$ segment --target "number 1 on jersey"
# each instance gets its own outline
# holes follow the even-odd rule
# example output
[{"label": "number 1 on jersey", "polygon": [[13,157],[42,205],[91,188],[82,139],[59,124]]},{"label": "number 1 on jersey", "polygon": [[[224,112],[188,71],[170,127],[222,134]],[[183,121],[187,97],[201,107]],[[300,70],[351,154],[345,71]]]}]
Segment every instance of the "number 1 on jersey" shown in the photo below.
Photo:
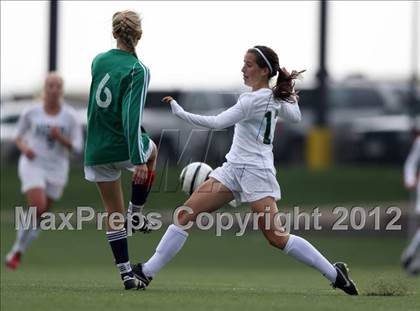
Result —
[{"label": "number 1 on jersey", "polygon": [[272,123],[274,123],[274,128],[275,126],[275,122],[278,114],[277,110],[276,113],[275,111],[274,118],[272,118],[273,114],[272,111],[269,111],[265,113],[266,123],[266,128],[264,134],[263,143],[266,144],[271,144],[272,142],[274,132],[273,134],[272,131]]}]

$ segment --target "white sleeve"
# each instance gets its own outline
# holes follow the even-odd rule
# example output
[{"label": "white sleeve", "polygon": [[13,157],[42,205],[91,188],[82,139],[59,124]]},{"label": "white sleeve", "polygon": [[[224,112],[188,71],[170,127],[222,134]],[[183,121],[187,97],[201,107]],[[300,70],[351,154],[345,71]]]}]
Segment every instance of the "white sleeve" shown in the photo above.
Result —
[{"label": "white sleeve", "polygon": [[208,128],[213,129],[223,129],[231,126],[246,118],[248,114],[247,110],[239,99],[236,104],[230,108],[215,116],[205,116],[194,114],[187,112],[173,99],[170,104],[171,104],[172,113],[184,120],[194,125]]},{"label": "white sleeve", "polygon": [[30,110],[28,109],[26,110],[25,110],[19,118],[17,125],[16,138],[20,136],[22,136],[29,130],[30,126],[29,114]]},{"label": "white sleeve", "polygon": [[301,121],[301,113],[299,107],[298,102],[290,103],[286,101],[281,101],[280,104],[280,108],[278,109],[279,115],[281,118],[287,121],[291,122],[296,123]]},{"label": "white sleeve", "polygon": [[74,112],[70,114],[71,118],[71,126],[70,139],[72,146],[72,150],[78,153],[81,153],[83,149],[83,132],[82,127],[78,121],[76,116]]},{"label": "white sleeve", "polygon": [[411,187],[415,186],[417,178],[417,171],[420,158],[420,138],[417,138],[414,143],[412,148],[406,160],[404,167],[404,182],[407,187]]}]

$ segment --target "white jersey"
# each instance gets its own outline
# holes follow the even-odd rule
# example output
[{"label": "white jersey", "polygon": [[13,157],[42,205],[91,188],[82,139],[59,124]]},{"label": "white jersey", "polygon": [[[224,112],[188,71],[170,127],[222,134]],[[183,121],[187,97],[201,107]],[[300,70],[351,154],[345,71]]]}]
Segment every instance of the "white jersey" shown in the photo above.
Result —
[{"label": "white jersey", "polygon": [[63,104],[58,114],[54,115],[50,115],[45,112],[43,105],[36,105],[25,110],[19,120],[17,128],[17,136],[22,136],[25,142],[35,153],[35,158],[30,160],[22,154],[19,162],[28,162],[41,168],[48,172],[48,180],[57,184],[66,184],[69,167],[69,149],[56,140],[51,138],[49,134],[51,127],[58,127],[63,135],[69,139],[72,145],[72,151],[81,152],[83,147],[82,129],[76,117],[74,109],[67,105]]},{"label": "white jersey", "polygon": [[298,104],[274,100],[272,90],[267,88],[263,88],[253,92],[243,93],[234,106],[216,116],[202,116],[186,112],[179,106],[175,100],[171,101],[172,112],[177,116],[185,120],[194,125],[201,126],[212,129],[222,129],[230,126],[235,125],[233,140],[231,148],[229,152],[226,156],[227,161],[235,166],[248,166],[262,168],[266,168],[274,170],[274,165],[272,148],[272,144],[276,123],[278,117],[291,122],[298,122],[302,119]]}]

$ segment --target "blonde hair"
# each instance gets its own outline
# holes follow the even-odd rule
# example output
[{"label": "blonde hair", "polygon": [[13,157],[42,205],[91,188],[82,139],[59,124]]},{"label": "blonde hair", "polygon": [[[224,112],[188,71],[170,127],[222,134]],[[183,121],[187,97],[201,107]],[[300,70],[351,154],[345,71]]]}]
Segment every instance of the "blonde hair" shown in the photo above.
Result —
[{"label": "blonde hair", "polygon": [[135,47],[142,34],[141,24],[141,20],[139,16],[136,12],[128,10],[123,11],[117,12],[113,15],[112,22],[112,28],[114,36],[117,40],[119,40],[128,48],[132,50],[135,55]]},{"label": "blonde hair", "polygon": [[59,83],[61,84],[61,94],[59,100],[59,102],[62,102],[64,98],[64,80],[60,74],[56,71],[52,71],[48,73],[44,81],[44,84],[41,92],[39,98],[43,100],[45,100],[46,96],[46,91],[47,85],[51,80],[55,80],[60,82]]}]

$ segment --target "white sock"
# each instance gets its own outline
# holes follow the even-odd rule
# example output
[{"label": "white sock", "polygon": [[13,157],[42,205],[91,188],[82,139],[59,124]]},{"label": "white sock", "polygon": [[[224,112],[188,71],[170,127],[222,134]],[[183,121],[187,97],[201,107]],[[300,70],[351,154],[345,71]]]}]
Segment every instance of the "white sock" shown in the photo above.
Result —
[{"label": "white sock", "polygon": [[38,225],[36,229],[32,228],[31,228],[24,230],[23,228],[19,228],[18,231],[16,240],[14,245],[12,249],[12,252],[16,252],[18,251],[22,253],[24,253],[31,242],[39,236],[39,227]]},{"label": "white sock", "polygon": [[36,229],[32,228],[30,228],[26,234],[25,239],[24,238],[22,245],[21,243],[21,248],[22,252],[25,252],[30,243],[38,237],[40,232],[39,225]]},{"label": "white sock", "polygon": [[25,230],[20,226],[17,231],[16,238],[15,242],[12,248],[11,253],[14,253],[18,251],[21,252],[21,245],[25,237],[28,232],[28,230]]},{"label": "white sock", "polygon": [[179,252],[188,237],[188,233],[180,228],[172,224],[168,228],[158,245],[156,249],[155,253],[147,262],[143,264],[143,273],[147,276],[152,277],[168,262]]},{"label": "white sock", "polygon": [[313,246],[309,242],[302,238],[294,235],[290,234],[289,239],[284,249],[287,254],[304,263],[309,266],[313,267],[319,271],[329,280],[334,283],[336,280],[337,272],[334,266]]},{"label": "white sock", "polygon": [[120,274],[126,274],[131,272],[132,270],[129,260],[128,262],[122,263],[116,265],[120,272]]}]

